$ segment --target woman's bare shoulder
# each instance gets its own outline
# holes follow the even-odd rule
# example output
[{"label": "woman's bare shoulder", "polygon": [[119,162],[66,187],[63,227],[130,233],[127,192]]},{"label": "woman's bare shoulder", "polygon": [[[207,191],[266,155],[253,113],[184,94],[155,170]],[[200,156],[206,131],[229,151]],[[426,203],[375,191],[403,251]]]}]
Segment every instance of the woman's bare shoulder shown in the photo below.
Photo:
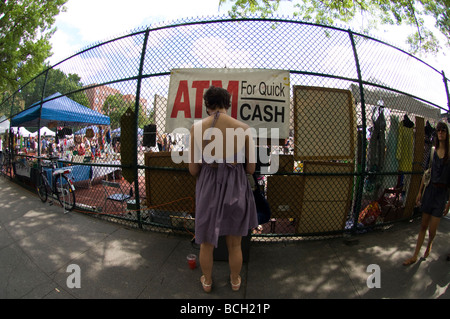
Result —
[{"label": "woman's bare shoulder", "polygon": [[201,129],[205,123],[205,121],[208,119],[204,119],[196,121],[192,124],[190,131],[191,129],[191,132],[195,130],[195,129],[199,129],[199,128]]},{"label": "woman's bare shoulder", "polygon": [[231,127],[237,128],[241,128],[245,130],[251,127],[247,124],[243,122],[238,120],[231,117],[228,117],[228,121],[229,121]]}]

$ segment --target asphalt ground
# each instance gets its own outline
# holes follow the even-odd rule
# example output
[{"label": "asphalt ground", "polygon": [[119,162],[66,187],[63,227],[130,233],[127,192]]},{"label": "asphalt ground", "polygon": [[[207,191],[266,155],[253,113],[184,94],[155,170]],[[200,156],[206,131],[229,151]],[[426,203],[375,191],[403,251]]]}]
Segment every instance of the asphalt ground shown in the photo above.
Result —
[{"label": "asphalt ground", "polygon": [[[222,309],[216,305],[216,313],[225,314],[224,301],[233,304],[267,304],[284,308],[292,305],[294,301],[316,299],[450,299],[450,261],[445,260],[450,252],[450,218],[442,218],[430,256],[406,267],[401,263],[413,253],[420,224],[420,219],[395,224],[385,229],[344,238],[273,243],[251,242],[249,249],[249,260],[243,264],[241,289],[237,292],[231,290],[229,282],[229,270],[227,261],[214,262],[212,293],[203,293],[199,279],[201,275],[200,267],[189,269],[186,258],[189,253],[198,255],[199,251],[188,237],[129,228],[77,212],[64,214],[61,207],[41,202],[36,194],[2,177],[0,183],[0,299],[153,299],[152,304],[163,305],[169,300],[176,301],[170,311],[180,312],[196,305],[218,302]],[[193,312],[207,309],[191,308]]]}]

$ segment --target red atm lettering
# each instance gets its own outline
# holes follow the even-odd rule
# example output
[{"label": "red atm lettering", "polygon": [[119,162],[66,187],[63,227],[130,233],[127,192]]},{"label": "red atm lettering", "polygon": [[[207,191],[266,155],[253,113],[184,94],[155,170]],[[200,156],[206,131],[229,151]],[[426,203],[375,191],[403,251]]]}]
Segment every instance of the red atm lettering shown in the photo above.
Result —
[{"label": "red atm lettering", "polygon": [[184,113],[185,118],[191,118],[189,95],[188,85],[186,80],[182,80],[181,82],[180,80],[174,103],[174,106],[172,110],[171,117],[172,118],[176,118],[178,114],[178,112],[183,111]]},{"label": "red atm lettering", "polygon": [[210,84],[210,81],[193,81],[192,87],[196,89],[195,102],[195,118],[202,118],[202,113],[203,97],[203,93],[205,89],[209,88]]},{"label": "red atm lettering", "polygon": [[[184,118],[191,118],[190,102],[189,95],[188,80],[181,80],[179,84],[175,99],[173,108],[171,114],[170,118],[175,118],[178,116],[178,112],[184,112]],[[218,80],[211,81],[192,81],[192,88],[196,89],[195,96],[195,107],[194,118],[202,118],[203,95],[205,90],[209,88],[210,84],[217,87],[222,87],[222,81]],[[228,85],[227,90],[231,95],[231,116],[236,119],[237,117],[238,93],[239,81],[229,81]]]}]

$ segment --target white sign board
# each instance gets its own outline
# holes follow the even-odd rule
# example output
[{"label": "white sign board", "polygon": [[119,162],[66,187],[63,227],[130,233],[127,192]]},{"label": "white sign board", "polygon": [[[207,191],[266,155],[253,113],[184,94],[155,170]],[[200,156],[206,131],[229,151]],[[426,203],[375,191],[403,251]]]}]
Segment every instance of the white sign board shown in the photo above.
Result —
[{"label": "white sign board", "polygon": [[207,117],[206,110],[204,106],[203,97],[206,90],[211,86],[226,88],[231,95],[231,106],[228,110],[228,114],[234,118],[244,122],[254,129],[259,137],[270,137],[271,129],[278,129],[278,138],[287,138],[289,134],[290,100],[290,92],[289,71],[283,70],[243,69],[174,69],[171,73],[166,118],[166,131],[170,133],[179,128],[190,129],[194,121]]}]

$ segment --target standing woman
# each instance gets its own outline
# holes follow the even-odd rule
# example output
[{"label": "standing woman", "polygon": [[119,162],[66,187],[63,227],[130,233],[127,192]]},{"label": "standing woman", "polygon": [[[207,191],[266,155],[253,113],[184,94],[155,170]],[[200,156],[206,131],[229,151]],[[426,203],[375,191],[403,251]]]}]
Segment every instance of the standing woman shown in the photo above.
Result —
[{"label": "standing woman", "polygon": [[[235,291],[239,290],[241,283],[240,273],[243,261],[241,245],[242,236],[248,235],[248,230],[258,226],[255,202],[246,174],[252,174],[255,169],[255,150],[249,126],[227,115],[227,111],[230,106],[230,94],[227,90],[217,87],[211,87],[204,93],[204,100],[208,117],[195,123],[191,129],[189,172],[196,178],[195,240],[200,246],[199,258],[201,269],[203,274],[200,279],[204,292],[210,292],[212,284],[213,252],[218,243],[218,236],[225,236],[229,255],[230,279],[231,288]],[[244,160],[246,165],[244,170]]]},{"label": "standing woman", "polygon": [[423,257],[426,258],[429,256],[436,233],[441,217],[447,215],[450,205],[448,190],[450,185],[449,136],[448,126],[443,122],[439,122],[436,127],[437,136],[436,143],[436,148],[431,165],[431,179],[422,196],[424,181],[422,180],[418,195],[417,194],[416,204],[421,205],[422,217],[422,221],[415,250],[413,256],[402,263],[406,266],[416,262],[422,245],[424,240],[427,229],[429,234],[428,244]]}]

